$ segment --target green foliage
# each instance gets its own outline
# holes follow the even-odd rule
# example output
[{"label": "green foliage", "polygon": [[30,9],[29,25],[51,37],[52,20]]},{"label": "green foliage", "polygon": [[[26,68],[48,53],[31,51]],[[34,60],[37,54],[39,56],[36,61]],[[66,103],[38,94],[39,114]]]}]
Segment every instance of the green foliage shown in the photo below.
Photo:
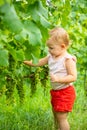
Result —
[{"label": "green foliage", "polygon": [[0,66],[5,66],[3,67],[8,66],[9,62],[8,64],[8,51],[4,49],[0,49],[0,60],[1,58],[0,62]]},{"label": "green foliage", "polygon": [[86,14],[87,10],[87,1],[85,0],[81,1],[83,0],[77,1],[79,0],[69,1],[71,0],[67,0],[61,1],[63,0],[57,1],[53,0],[50,2],[50,6],[48,6],[48,8],[50,13],[49,17],[50,15],[50,21],[54,24],[52,25],[56,25],[64,27],[68,32],[70,36],[70,39],[72,43],[71,48],[69,50],[72,54],[76,55],[78,63],[77,63],[79,68],[81,69],[85,69],[87,64],[87,45],[86,41],[87,37],[87,12]]},{"label": "green foliage", "polygon": [[[33,83],[34,85],[36,81],[38,76],[35,76],[37,73],[41,74],[39,75],[39,79],[41,79],[42,84],[46,84],[46,80],[44,80],[44,76],[46,71],[39,72],[35,69],[37,68],[33,69],[26,67],[22,64],[23,60],[27,59],[28,60],[33,59],[33,63],[37,63],[39,58],[43,57],[47,54],[47,50],[45,44],[48,37],[48,30],[56,25],[64,27],[68,32],[72,41],[71,49],[68,50],[77,57],[77,65],[79,72],[82,68],[84,72],[85,68],[86,70],[87,60],[87,45],[87,38],[86,33],[87,35],[87,28],[86,30],[87,24],[87,1],[85,0],[80,0],[78,3],[78,0],[71,1],[69,0],[63,0],[57,1],[53,0],[49,1],[47,5],[46,4],[46,0],[32,0],[34,1],[26,0],[20,1],[12,0],[14,1],[7,0],[5,1],[0,1],[0,55],[0,66],[1,75],[2,78],[0,80],[1,86],[0,88],[6,88],[7,81],[6,79],[9,75],[10,79],[15,81],[15,85],[20,84],[21,79],[23,79],[23,83],[27,82],[27,83],[31,84],[31,81],[35,81]],[[28,71],[31,76],[30,72],[34,74],[35,79],[33,80],[28,79],[30,78],[23,78],[27,76]],[[21,91],[19,86],[18,92],[20,93],[20,92],[24,95],[23,90],[24,92],[23,87]],[[2,70],[4,70],[4,72],[1,71]],[[18,95],[22,98],[22,96]],[[3,90],[6,91],[8,90]]]},{"label": "green foliage", "polygon": [[[24,99],[24,94],[23,83],[27,79],[23,78],[26,77],[27,71],[25,74],[24,72],[24,68],[25,68],[22,63],[24,59],[28,59],[26,60],[33,59],[34,64],[35,63],[37,63],[39,57],[40,58],[42,55],[42,50],[44,55],[46,52],[44,49],[46,39],[48,36],[49,35],[46,36],[48,29],[46,28],[50,27],[50,24],[48,20],[48,13],[47,9],[43,7],[42,2],[40,1],[34,0],[36,1],[14,1],[10,3],[8,1],[4,1],[0,6],[0,28],[1,26],[0,33],[1,37],[0,38],[0,60],[0,68],[5,67],[5,72],[4,74],[2,73],[3,80],[2,78],[1,83],[1,88],[6,87],[5,93],[8,100],[9,100],[14,96],[13,92],[14,94],[15,87],[18,91],[18,93],[20,98],[20,102],[22,103]],[[36,82],[36,78],[37,79],[35,76],[34,80],[27,80],[29,84],[33,84],[30,81]],[[44,38],[41,34],[45,34],[45,40]],[[32,74],[33,72],[33,68],[31,72]],[[32,86],[34,86],[37,87],[34,85]],[[44,40],[44,44],[43,42]],[[22,82],[21,80],[22,78]]]},{"label": "green foliage", "polygon": [[[38,85],[38,86],[37,90],[35,94],[31,99],[30,96],[30,91],[31,91],[29,87],[27,86],[25,86],[25,100],[24,104],[20,106],[18,102],[18,95],[15,91],[15,98],[14,103],[15,104],[11,105],[12,104],[8,105],[6,103],[4,94],[0,99],[0,126],[1,130],[13,130],[11,129],[20,130],[45,130],[43,129],[50,130],[54,130],[53,126],[54,126],[52,110],[51,111],[50,96],[49,92],[50,88],[49,86],[46,90],[46,94],[44,95],[42,87]],[[82,85],[83,83],[80,77],[79,79],[75,86],[76,86],[77,95],[77,99],[74,106],[73,111],[73,112],[68,115],[69,122],[71,127],[71,130],[78,130],[76,129],[82,130],[86,130],[87,128],[87,105],[84,93],[84,89]],[[80,88],[79,90],[79,86],[80,84]],[[17,103],[16,101],[17,99]]]},{"label": "green foliage", "polygon": [[[7,4],[3,4],[5,5],[1,6],[0,11],[3,17],[3,21],[6,28],[7,27],[14,33],[19,33],[22,29],[22,24],[19,19],[16,13],[13,5]],[[14,17],[11,17],[12,16]]]},{"label": "green foliage", "polygon": [[[20,1],[12,0],[0,0],[0,129],[4,130],[8,130],[12,129],[21,130],[51,130],[53,122],[49,98],[50,98],[49,93],[49,87],[47,90],[46,86],[48,85],[48,70],[47,66],[40,68],[32,68],[23,65],[23,60],[28,60],[33,59],[33,63],[37,63],[39,58],[44,57],[47,53],[47,49],[45,46],[46,41],[48,37],[48,30],[53,27],[57,25],[65,28],[68,32],[72,41],[71,49],[68,50],[77,57],[78,76],[78,80],[75,84],[77,93],[77,99],[74,108],[73,113],[69,117],[70,123],[72,127],[72,130],[87,130],[87,123],[86,118],[87,108],[85,95],[87,95],[87,36],[87,0],[60,0],[58,1],[54,0],[50,0],[46,6],[46,0],[18,0]],[[38,86],[43,85],[43,89]],[[24,105],[19,106],[20,103]],[[45,89],[45,95],[43,94]],[[85,88],[85,93],[83,92]]]}]

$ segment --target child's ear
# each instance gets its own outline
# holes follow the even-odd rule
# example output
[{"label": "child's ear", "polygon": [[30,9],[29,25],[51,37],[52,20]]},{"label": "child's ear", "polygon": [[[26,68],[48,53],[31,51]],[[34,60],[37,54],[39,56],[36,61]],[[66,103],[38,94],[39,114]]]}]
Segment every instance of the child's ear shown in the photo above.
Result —
[{"label": "child's ear", "polygon": [[63,48],[67,47],[65,45],[65,44],[62,43],[61,46]]}]

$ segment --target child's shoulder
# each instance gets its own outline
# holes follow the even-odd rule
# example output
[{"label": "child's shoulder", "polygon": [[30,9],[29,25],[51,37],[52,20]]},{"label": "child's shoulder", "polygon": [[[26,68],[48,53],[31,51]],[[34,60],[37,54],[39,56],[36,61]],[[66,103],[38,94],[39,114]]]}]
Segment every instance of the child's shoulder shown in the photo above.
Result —
[{"label": "child's shoulder", "polygon": [[76,56],[71,54],[67,53],[65,57],[65,59],[71,59],[76,62],[77,60]]}]

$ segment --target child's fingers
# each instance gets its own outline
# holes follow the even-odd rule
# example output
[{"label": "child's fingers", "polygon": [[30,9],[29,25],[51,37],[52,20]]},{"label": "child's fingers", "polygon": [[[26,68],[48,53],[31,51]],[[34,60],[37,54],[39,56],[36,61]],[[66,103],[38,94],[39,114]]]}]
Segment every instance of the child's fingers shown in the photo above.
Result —
[{"label": "child's fingers", "polygon": [[23,61],[23,63],[27,65],[31,65],[32,64],[32,60],[30,61]]},{"label": "child's fingers", "polygon": [[54,74],[51,73],[50,75],[50,79],[53,83],[54,79]]}]

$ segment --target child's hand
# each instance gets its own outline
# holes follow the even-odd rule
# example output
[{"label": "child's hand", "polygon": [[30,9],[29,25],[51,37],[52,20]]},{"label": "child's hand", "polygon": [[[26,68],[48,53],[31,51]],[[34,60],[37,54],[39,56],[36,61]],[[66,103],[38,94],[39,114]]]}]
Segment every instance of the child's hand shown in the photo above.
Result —
[{"label": "child's hand", "polygon": [[28,61],[23,61],[23,63],[27,65],[32,66],[32,60]]},{"label": "child's hand", "polygon": [[58,82],[58,80],[57,76],[53,75],[55,74],[50,74],[51,83],[52,82]]}]

